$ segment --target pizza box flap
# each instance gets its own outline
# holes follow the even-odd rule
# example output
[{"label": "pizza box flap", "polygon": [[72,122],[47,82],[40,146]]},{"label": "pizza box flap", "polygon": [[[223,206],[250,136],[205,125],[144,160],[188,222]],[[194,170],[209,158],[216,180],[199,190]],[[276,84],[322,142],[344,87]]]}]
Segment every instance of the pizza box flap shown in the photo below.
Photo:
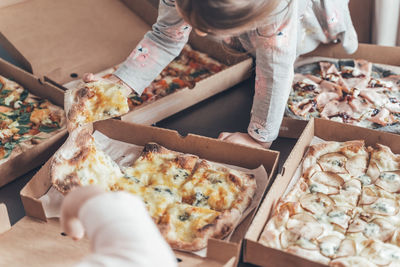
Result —
[{"label": "pizza box flap", "polygon": [[[0,261],[1,266],[39,266],[37,267],[54,266],[56,261],[58,266],[72,266],[81,260],[90,253],[90,246],[89,241],[85,239],[78,241],[74,241],[70,238],[62,235],[58,220],[52,219],[45,222],[29,217],[24,217],[11,227],[9,221],[7,210],[5,204],[0,204],[0,250],[2,251]],[[178,266],[211,266],[220,267],[225,266],[227,267],[234,266],[234,258],[226,262],[220,262],[193,256],[188,257],[187,255],[177,253],[177,260],[180,262]],[[61,260],[63,264],[59,264]]]},{"label": "pizza box flap", "polygon": [[1,203],[0,206],[0,234],[5,232],[8,231],[11,227],[9,216],[8,214],[6,205],[3,203]]},{"label": "pizza box flap", "polygon": [[[279,152],[268,150],[261,150],[239,145],[233,144],[216,139],[190,134],[184,137],[174,130],[163,129],[154,127],[136,124],[115,120],[106,120],[94,124],[94,129],[99,131],[109,137],[116,140],[139,145],[143,145],[149,142],[155,142],[172,150],[198,155],[200,157],[208,160],[230,164],[248,168],[256,168],[262,164],[268,173],[269,177],[264,186],[259,186],[258,190],[265,192],[277,170],[277,165],[279,156]],[[49,175],[49,160],[28,183],[21,191],[20,193],[26,214],[41,221],[51,221],[46,218],[42,203],[39,198],[45,194],[51,186]],[[255,214],[256,208],[241,224],[236,227],[230,241],[213,239],[209,239],[206,260],[216,261],[224,264],[231,261],[234,257],[233,263],[236,264],[240,256],[243,238]],[[182,265],[186,258],[191,260],[193,264],[200,266],[200,262],[204,263],[204,259],[194,255],[182,252],[176,252],[178,258],[183,259]]]},{"label": "pizza box flap", "polygon": [[314,136],[315,136],[327,141],[337,141],[341,142],[359,139],[365,141],[366,146],[373,146],[378,143],[389,146],[395,155],[400,153],[400,136],[398,135],[341,123],[328,120],[312,118],[308,123],[292,151],[283,165],[281,171],[277,176],[261,205],[246,234],[243,248],[244,261],[262,266],[286,266],[313,267],[326,266],[319,263],[313,262],[303,258],[261,245],[258,241],[262,233],[267,222],[271,216],[275,206],[286,190],[297,168],[300,164]]},{"label": "pizza box flap", "polygon": [[382,46],[370,44],[364,44],[360,43],[357,50],[354,54],[347,54],[340,43],[336,44],[320,45],[317,49],[310,53],[300,56],[303,57],[321,56],[325,57],[336,58],[342,59],[341,58],[365,59],[373,63],[378,63],[398,66],[400,63],[400,47],[396,47]]},{"label": "pizza box flap", "polygon": [[[66,0],[62,1],[44,0],[8,0],[0,6],[0,42],[11,55],[22,64],[25,69],[41,77],[45,77],[57,84],[61,85],[82,76],[86,72],[98,73],[123,62],[156,20],[157,16],[157,9],[155,5],[146,0]],[[231,65],[243,60],[249,56],[228,54],[221,46],[207,38],[200,38],[192,34],[190,43],[196,49],[207,48],[206,53],[226,64]]]},{"label": "pizza box flap", "polygon": [[[105,69],[123,62],[143,36],[149,29],[157,14],[157,9],[145,0],[65,0],[61,1],[47,0],[6,0],[0,7],[0,31],[12,45],[8,44],[5,45],[12,55],[20,54],[26,58],[25,67],[31,65],[31,70],[40,77],[46,77],[58,83],[63,84],[87,72],[97,73]],[[13,50],[13,46],[17,51]]]}]

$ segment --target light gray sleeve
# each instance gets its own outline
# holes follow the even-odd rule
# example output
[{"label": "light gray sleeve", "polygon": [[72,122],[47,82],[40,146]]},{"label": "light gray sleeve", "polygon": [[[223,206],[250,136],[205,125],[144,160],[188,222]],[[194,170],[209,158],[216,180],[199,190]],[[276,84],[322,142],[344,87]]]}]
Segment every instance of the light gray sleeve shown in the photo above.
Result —
[{"label": "light gray sleeve", "polygon": [[181,51],[188,40],[191,29],[190,25],[184,22],[176,9],[174,0],[160,0],[158,18],[156,23],[152,26],[152,30],[146,33],[144,37],[122,65],[118,69],[114,74],[139,94],[141,94],[143,91],[154,79],[174,58],[178,56]]},{"label": "light gray sleeve", "polygon": [[278,15],[273,23],[258,30],[258,32],[251,39],[256,51],[256,81],[251,120],[248,128],[248,132],[252,137],[261,142],[272,142],[277,138],[283,117],[286,104],[291,88],[294,72],[293,66],[296,59],[297,33],[297,1],[292,1],[290,7]]}]

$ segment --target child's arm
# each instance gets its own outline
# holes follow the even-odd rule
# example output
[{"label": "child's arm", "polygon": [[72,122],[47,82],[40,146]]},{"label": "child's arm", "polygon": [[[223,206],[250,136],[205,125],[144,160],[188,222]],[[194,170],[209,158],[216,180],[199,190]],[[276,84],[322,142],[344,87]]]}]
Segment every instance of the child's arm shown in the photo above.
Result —
[{"label": "child's arm", "polygon": [[110,192],[106,193],[94,187],[88,187],[84,188],[79,188],[67,195],[63,203],[61,221],[64,231],[70,236],[77,239],[83,236],[83,229],[80,229],[80,224],[84,228],[91,243],[92,253],[77,265],[81,267],[88,266],[177,266],[176,259],[172,251],[159,232],[157,228],[148,214],[142,201],[137,197],[125,192]]},{"label": "child's arm", "polygon": [[144,38],[133,51],[122,65],[118,69],[114,74],[130,87],[134,89],[140,95],[143,91],[154,79],[181,51],[183,47],[187,42],[191,28],[181,17],[178,13],[175,6],[175,1],[171,0],[161,0],[159,6],[159,13],[157,21],[153,26],[151,31],[147,32]]},{"label": "child's arm", "polygon": [[[256,49],[256,81],[251,120],[248,128],[248,132],[252,137],[260,142],[272,142],[277,138],[283,117],[286,104],[291,88],[294,72],[293,66],[296,59],[297,35],[298,20],[297,15],[297,1],[292,1],[290,8],[280,14],[273,23],[266,27],[259,29],[259,34],[252,39],[251,41]],[[286,0],[281,2],[287,4]]]}]

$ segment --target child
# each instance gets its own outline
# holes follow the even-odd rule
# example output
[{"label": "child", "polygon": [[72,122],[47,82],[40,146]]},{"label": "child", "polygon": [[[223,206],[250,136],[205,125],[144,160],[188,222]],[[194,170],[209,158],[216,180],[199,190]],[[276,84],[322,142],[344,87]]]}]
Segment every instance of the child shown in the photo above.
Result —
[{"label": "child", "polygon": [[187,41],[192,28],[201,36],[211,34],[222,40],[228,37],[237,37],[243,47],[256,58],[256,79],[255,92],[250,123],[248,127],[248,134],[240,133],[222,133],[219,138],[234,142],[266,148],[277,138],[285,107],[290,92],[293,75],[293,66],[297,56],[312,51],[321,43],[328,43],[332,41],[341,41],[343,46],[348,53],[354,53],[358,45],[356,33],[352,24],[348,8],[348,0],[212,0],[160,0],[158,20],[119,69],[115,73],[115,78],[117,77],[140,94],[161,71],[164,67],[178,55]]},{"label": "child", "polygon": [[77,188],[70,192],[65,198],[62,204],[61,213],[61,225],[64,232],[69,236],[76,240],[82,238],[85,230],[91,244],[92,254],[87,257],[76,266],[82,267],[89,266],[117,266],[121,267],[128,266],[160,266],[173,267],[177,266],[177,262],[173,252],[163,238],[147,212],[144,204],[141,199],[131,194],[123,192],[105,192],[99,187],[93,186]]}]

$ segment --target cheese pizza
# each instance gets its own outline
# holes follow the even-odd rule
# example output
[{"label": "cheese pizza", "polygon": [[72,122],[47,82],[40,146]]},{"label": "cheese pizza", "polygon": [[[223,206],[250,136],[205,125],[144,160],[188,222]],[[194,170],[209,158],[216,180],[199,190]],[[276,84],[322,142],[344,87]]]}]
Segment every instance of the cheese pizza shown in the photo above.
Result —
[{"label": "cheese pizza", "polygon": [[54,105],[45,99],[42,99],[34,95],[17,83],[0,75],[0,164],[4,163],[30,148],[56,134],[65,127],[65,116],[62,108]]},{"label": "cheese pizza", "polygon": [[278,203],[260,238],[260,242],[267,246],[294,254],[330,266],[400,266],[400,212],[400,156],[393,154],[389,147],[377,144],[375,148],[365,146],[363,141],[357,140],[345,142],[324,142],[310,147],[302,163],[302,175],[290,192]]},{"label": "cheese pizza", "polygon": [[129,111],[128,100],[127,96],[129,93],[129,89],[117,83],[104,80],[100,80],[87,83],[83,83],[77,88],[72,90],[68,90],[65,95],[65,101],[66,113],[68,121],[68,125],[71,130],[88,123],[115,117],[125,114]]},{"label": "cheese pizza", "polygon": [[239,221],[243,212],[250,204],[256,189],[256,184],[254,176],[200,159],[196,156],[172,151],[155,143],[146,144],[139,158],[129,167],[120,168],[106,155],[101,150],[97,149],[92,137],[86,129],[80,129],[73,131],[69,139],[53,158],[51,164],[51,178],[55,188],[64,193],[68,192],[72,187],[90,184],[99,184],[107,190],[116,191],[123,190],[139,196],[142,198],[152,218],[169,244],[176,249],[190,251],[196,251],[206,247],[208,238],[223,238],[232,231]]},{"label": "cheese pizza", "polygon": [[287,115],[299,119],[309,119],[312,117],[322,118],[369,128],[382,130],[396,133],[400,132],[400,76],[391,70],[389,66],[382,66],[378,64],[373,64],[365,60],[340,60],[338,61],[331,60],[327,61],[308,62],[297,67],[295,77],[293,83],[293,89],[290,95],[287,106]]}]

